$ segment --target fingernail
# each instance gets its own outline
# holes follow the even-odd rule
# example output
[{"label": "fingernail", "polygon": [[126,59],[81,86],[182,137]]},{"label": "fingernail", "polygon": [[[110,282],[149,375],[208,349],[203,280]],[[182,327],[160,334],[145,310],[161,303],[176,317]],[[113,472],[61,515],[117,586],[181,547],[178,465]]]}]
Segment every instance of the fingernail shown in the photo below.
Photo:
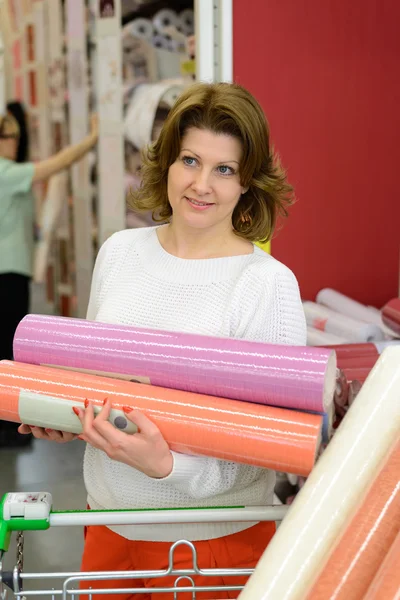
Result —
[{"label": "fingernail", "polygon": [[109,398],[105,398],[103,401],[103,405],[105,405],[107,403],[108,399]]},{"label": "fingernail", "polygon": [[131,413],[133,410],[133,408],[128,406],[123,406],[123,411],[126,413]]},{"label": "fingernail", "polygon": [[87,407],[88,409],[89,403],[88,398],[87,400],[86,398],[84,404],[86,409]]},{"label": "fingernail", "polygon": [[76,407],[72,407],[73,412],[78,416],[79,416],[79,409]]},{"label": "fingernail", "polygon": [[45,428],[45,432],[48,433],[52,433],[53,430],[48,428]]}]

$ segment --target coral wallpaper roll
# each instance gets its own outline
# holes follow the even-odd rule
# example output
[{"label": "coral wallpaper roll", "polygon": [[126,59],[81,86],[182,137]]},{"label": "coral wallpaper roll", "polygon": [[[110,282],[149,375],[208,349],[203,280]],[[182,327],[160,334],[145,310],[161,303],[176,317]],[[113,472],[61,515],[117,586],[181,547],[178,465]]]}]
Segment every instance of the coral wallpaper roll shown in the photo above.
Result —
[{"label": "coral wallpaper roll", "polygon": [[381,471],[376,478],[365,499],[362,503],[343,535],[309,594],[305,600],[362,600],[387,553],[400,530],[400,440],[394,447]]},{"label": "coral wallpaper roll", "polygon": [[394,541],[381,566],[368,591],[363,600],[399,600],[400,596],[400,532]]},{"label": "coral wallpaper roll", "polygon": [[28,315],[19,324],[14,339],[14,359],[19,362],[86,370],[93,373],[133,379],[139,377],[154,385],[263,404],[323,412],[327,411],[333,400],[336,376],[336,354],[330,349],[265,344],[229,338],[216,338],[202,335],[154,330],[75,319],[38,315]]},{"label": "coral wallpaper roll", "polygon": [[172,450],[183,453],[208,456],[308,476],[313,466],[320,446],[322,420],[321,416],[261,405],[242,402],[104,377],[8,361],[0,361],[0,419],[18,422],[77,433],[82,432],[81,423],[72,410],[73,405],[83,407],[86,398],[98,407],[102,406],[104,398],[108,397],[112,404],[111,422],[118,428],[129,433],[136,433],[135,428],[121,408],[127,405],[142,411],[157,425]]}]

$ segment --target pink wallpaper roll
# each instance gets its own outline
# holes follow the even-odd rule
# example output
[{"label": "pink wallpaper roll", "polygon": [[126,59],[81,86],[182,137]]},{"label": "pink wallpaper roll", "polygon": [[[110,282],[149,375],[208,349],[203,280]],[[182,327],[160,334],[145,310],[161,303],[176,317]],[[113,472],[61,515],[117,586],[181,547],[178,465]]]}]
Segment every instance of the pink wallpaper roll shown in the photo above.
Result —
[{"label": "pink wallpaper roll", "polygon": [[326,413],[332,404],[336,381],[336,354],[331,350],[319,348],[271,345],[227,338],[217,338],[200,335],[146,329],[67,318],[41,315],[28,315],[19,323],[14,340],[14,357],[16,361],[40,365],[55,366],[126,379],[138,379],[154,385],[257,403]]}]

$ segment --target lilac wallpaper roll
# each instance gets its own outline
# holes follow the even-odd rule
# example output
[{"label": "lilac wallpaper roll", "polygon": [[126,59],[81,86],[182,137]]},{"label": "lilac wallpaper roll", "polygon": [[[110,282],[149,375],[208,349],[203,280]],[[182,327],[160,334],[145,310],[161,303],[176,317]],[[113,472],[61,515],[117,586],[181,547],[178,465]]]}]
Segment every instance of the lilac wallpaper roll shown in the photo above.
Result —
[{"label": "lilac wallpaper roll", "polygon": [[20,323],[14,336],[14,357],[16,361],[39,365],[54,366],[125,379],[141,381],[154,385],[257,403],[326,413],[333,401],[336,379],[336,353],[323,348],[274,345],[228,338],[218,338],[195,334],[161,331],[68,318],[42,315],[28,315]]}]

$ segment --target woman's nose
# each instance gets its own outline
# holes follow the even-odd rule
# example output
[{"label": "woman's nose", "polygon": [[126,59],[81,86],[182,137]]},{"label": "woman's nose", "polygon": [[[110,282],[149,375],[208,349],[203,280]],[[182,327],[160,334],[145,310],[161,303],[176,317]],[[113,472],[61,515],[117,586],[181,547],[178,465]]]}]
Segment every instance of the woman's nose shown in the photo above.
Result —
[{"label": "woman's nose", "polygon": [[205,169],[201,169],[195,174],[194,179],[192,185],[193,190],[199,195],[203,195],[211,192],[211,184],[210,180],[211,176]]}]

